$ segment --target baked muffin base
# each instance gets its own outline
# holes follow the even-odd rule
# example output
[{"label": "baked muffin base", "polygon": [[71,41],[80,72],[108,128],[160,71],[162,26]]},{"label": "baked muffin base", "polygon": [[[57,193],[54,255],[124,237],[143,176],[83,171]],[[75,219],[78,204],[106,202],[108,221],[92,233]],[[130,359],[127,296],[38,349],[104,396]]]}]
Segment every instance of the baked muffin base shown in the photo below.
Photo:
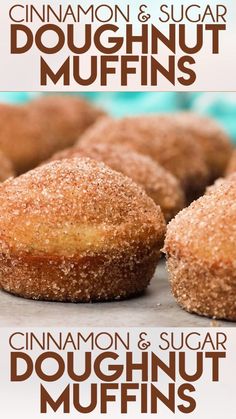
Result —
[{"label": "baked muffin base", "polygon": [[3,290],[18,296],[30,299],[51,301],[68,302],[88,302],[117,300],[131,297],[140,294],[149,285],[150,281],[154,274],[156,266],[160,256],[158,248],[159,244],[151,249],[140,248],[133,254],[122,251],[120,251],[113,255],[109,254],[98,254],[79,258],[81,259],[41,256],[32,256],[26,255],[7,257],[1,254],[0,263],[0,285]]},{"label": "baked muffin base", "polygon": [[217,319],[222,319],[232,321],[236,321],[236,273],[230,265],[216,265],[210,266],[197,259],[192,258],[187,260],[179,258],[174,255],[168,256],[167,267],[169,272],[172,292],[178,303],[182,308],[189,312]]}]

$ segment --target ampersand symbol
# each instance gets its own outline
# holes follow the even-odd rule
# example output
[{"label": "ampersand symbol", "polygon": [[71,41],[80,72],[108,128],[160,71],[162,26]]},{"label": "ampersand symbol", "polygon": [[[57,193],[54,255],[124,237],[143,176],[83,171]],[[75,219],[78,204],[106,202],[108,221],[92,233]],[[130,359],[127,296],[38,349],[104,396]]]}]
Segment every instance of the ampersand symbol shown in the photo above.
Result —
[{"label": "ampersand symbol", "polygon": [[150,342],[146,340],[147,334],[148,333],[142,332],[139,336],[138,348],[141,350],[145,350],[149,348],[148,347],[152,344]]},{"label": "ampersand symbol", "polygon": [[139,9],[140,13],[138,15],[138,20],[141,22],[146,22],[150,19],[151,15],[148,13],[146,13],[147,6],[145,5],[141,5]]}]

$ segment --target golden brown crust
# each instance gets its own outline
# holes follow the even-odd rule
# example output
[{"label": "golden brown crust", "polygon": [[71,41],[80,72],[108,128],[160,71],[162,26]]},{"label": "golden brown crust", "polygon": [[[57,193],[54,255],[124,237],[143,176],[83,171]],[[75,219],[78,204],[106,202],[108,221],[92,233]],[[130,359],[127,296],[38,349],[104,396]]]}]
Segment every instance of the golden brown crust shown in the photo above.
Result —
[{"label": "golden brown crust", "polygon": [[45,299],[63,301],[90,301],[125,297],[140,292],[148,285],[158,260],[165,232],[165,223],[160,208],[147,196],[143,190],[126,177],[93,160],[82,158],[75,158],[69,160],[57,161],[41,167],[17,178],[7,181],[0,186],[0,203],[2,210],[0,217],[0,242],[1,246],[0,267],[0,283],[4,290],[29,298]]},{"label": "golden brown crust", "polygon": [[[210,269],[199,262],[198,265],[196,260],[189,260],[179,259],[174,255],[168,257],[168,270],[170,274],[172,292],[178,303],[182,308],[189,312],[217,319],[222,319],[232,321],[236,321],[236,308],[235,304],[236,282],[235,270],[230,270],[224,269],[224,273],[221,273],[220,269]],[[201,282],[204,278],[204,283]]]},{"label": "golden brown crust", "polygon": [[11,162],[5,155],[1,150],[0,152],[0,182],[2,182],[11,177],[14,177],[15,175],[12,163]]},{"label": "golden brown crust", "polygon": [[0,148],[11,161],[17,173],[20,174],[36,166],[42,161],[48,158],[54,153],[59,150],[73,144],[77,139],[79,135],[100,117],[102,113],[94,108],[84,100],[71,97],[59,96],[52,96],[36,100],[24,106],[4,104],[0,104]]},{"label": "golden brown crust", "polygon": [[116,300],[133,297],[143,292],[150,282],[154,274],[155,268],[160,255],[159,250],[161,243],[145,251],[144,245],[141,252],[136,251],[133,258],[130,253],[120,250],[113,255],[110,253],[76,259],[45,257],[11,257],[11,259],[1,258],[0,270],[1,286],[6,291],[25,298],[53,301],[88,302]]},{"label": "golden brown crust", "polygon": [[232,153],[232,147],[229,137],[222,127],[214,120],[212,118],[190,112],[182,112],[184,113],[175,114],[175,119],[181,124],[182,128],[186,130],[200,146],[204,155],[210,174],[210,182],[223,175],[224,173]]},{"label": "golden brown crust", "polygon": [[167,257],[172,289],[173,293],[180,305],[187,310],[203,315],[231,320],[236,320],[236,267],[235,263],[236,257],[236,209],[235,205],[236,199],[236,176],[230,178],[230,180],[217,182],[215,186],[209,188],[207,194],[179,213],[174,220],[170,222],[165,243],[165,250]]},{"label": "golden brown crust", "polygon": [[183,191],[177,179],[170,173],[149,157],[136,152],[124,146],[113,144],[100,143],[95,144],[80,146],[73,148],[66,149],[54,155],[50,160],[61,160],[65,158],[80,157],[88,157],[104,163],[112,169],[117,171],[129,177],[135,182],[144,188],[148,196],[152,198],[156,204],[160,206],[167,222],[180,211],[185,205],[185,199]]},{"label": "golden brown crust", "polygon": [[230,175],[236,172],[236,150],[234,150],[231,157],[228,165],[226,171],[226,176]]},{"label": "golden brown crust", "polygon": [[187,195],[189,200],[203,193],[208,182],[208,171],[200,148],[186,132],[174,119],[171,115],[158,115],[154,116],[146,116],[130,117],[119,120],[104,119],[98,122],[81,137],[78,145],[96,144],[98,142],[102,142],[123,144],[143,154],[148,155],[179,179]]},{"label": "golden brown crust", "polygon": [[30,103],[29,106],[31,110],[37,113],[54,148],[54,152],[73,145],[84,132],[89,127],[95,123],[97,119],[104,117],[105,112],[98,108],[97,108],[83,98],[78,96],[64,95],[58,94],[60,95],[52,95],[44,96]]},{"label": "golden brown crust", "polygon": [[0,104],[0,148],[12,163],[14,168],[17,173],[20,173],[30,168],[35,165],[40,161],[41,149],[41,139],[44,138],[43,132],[43,128],[40,124],[40,121],[32,115],[29,115],[26,106],[17,106],[6,104]]}]

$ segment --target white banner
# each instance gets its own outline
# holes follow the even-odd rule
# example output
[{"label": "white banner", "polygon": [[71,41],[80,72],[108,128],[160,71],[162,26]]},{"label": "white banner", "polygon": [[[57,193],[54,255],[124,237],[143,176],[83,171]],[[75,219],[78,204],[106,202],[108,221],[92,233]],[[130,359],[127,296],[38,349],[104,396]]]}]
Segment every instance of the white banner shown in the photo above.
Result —
[{"label": "white banner", "polygon": [[20,419],[61,418],[63,414],[73,419],[83,414],[90,418],[97,418],[104,414],[108,418],[134,418],[146,418],[159,417],[163,419],[188,417],[192,419],[235,419],[235,393],[234,378],[236,374],[236,330],[223,328],[179,329],[162,328],[100,329],[36,329],[1,329],[1,354],[0,358],[1,384],[1,417],[5,419]]},{"label": "white banner", "polygon": [[236,91],[235,75],[236,71],[236,2],[232,0],[211,0],[207,2],[186,0],[182,1],[147,0],[143,2],[130,2],[122,0],[111,0],[106,3],[96,0],[92,4],[84,0],[79,2],[74,0],[61,2],[54,0],[47,2],[39,0],[23,0],[19,2],[12,0],[4,0],[0,7],[0,91],[59,91],[120,91],[124,90],[137,91],[173,91],[180,90],[207,91]]}]

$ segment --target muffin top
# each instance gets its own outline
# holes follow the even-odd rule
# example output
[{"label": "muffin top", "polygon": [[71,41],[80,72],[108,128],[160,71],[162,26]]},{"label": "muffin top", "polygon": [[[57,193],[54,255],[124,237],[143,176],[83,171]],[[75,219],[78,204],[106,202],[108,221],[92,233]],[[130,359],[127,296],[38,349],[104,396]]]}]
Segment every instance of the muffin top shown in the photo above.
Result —
[{"label": "muffin top", "polygon": [[165,245],[165,251],[180,258],[191,257],[197,261],[198,260],[200,265],[205,262],[212,267],[225,268],[229,266],[236,268],[236,174],[227,179],[219,181],[212,187],[210,187],[205,195],[194,202],[187,208],[181,211],[169,224],[167,234]]},{"label": "muffin top", "polygon": [[160,205],[166,219],[168,220],[174,216],[178,211],[184,207],[185,199],[183,191],[177,179],[169,172],[148,156],[143,155],[135,151],[130,149],[126,146],[115,144],[98,143],[96,144],[87,144],[64,150],[54,155],[51,160],[60,160],[65,158],[80,157],[88,157],[104,163],[112,169],[124,174],[144,188],[146,192],[156,203]]},{"label": "muffin top", "polygon": [[212,179],[214,179],[220,176],[224,173],[232,152],[232,145],[229,137],[225,130],[212,118],[191,112],[182,112],[174,115],[175,120],[180,123],[181,127],[191,134],[194,140],[201,148]]},{"label": "muffin top", "polygon": [[151,157],[180,180],[183,186],[187,188],[196,181],[197,176],[199,185],[202,181],[205,186],[208,179],[208,172],[201,149],[193,140],[191,136],[186,133],[171,115],[142,115],[144,116],[129,117],[118,120],[113,120],[106,118],[99,121],[92,127],[86,131],[77,144],[82,146],[90,144],[95,144],[99,142],[104,142],[112,144],[123,144],[141,153]]},{"label": "muffin top", "polygon": [[62,94],[54,95],[41,96],[40,98],[29,103],[28,107],[32,112],[36,112],[41,120],[42,124],[46,125],[48,133],[51,137],[51,141],[57,141],[57,151],[64,147],[67,147],[75,143],[78,137],[91,125],[99,118],[105,115],[105,112],[93,105],[85,99],[81,97]]},{"label": "muffin top", "polygon": [[0,237],[2,252],[28,253],[35,255],[50,255],[70,257],[88,255],[98,252],[110,252],[121,247],[128,248],[144,243],[148,245],[163,239],[165,231],[165,223],[161,210],[145,193],[142,189],[128,178],[110,169],[103,164],[87,158],[75,158],[73,159],[53,162],[33,170],[17,178],[8,180],[0,186],[0,203],[2,210],[0,216]]},{"label": "muffin top", "polygon": [[41,139],[44,138],[44,128],[37,116],[30,112],[26,106],[6,104],[0,103],[0,148],[5,155],[12,162],[13,166],[17,173],[21,173],[39,163],[41,154],[44,155],[45,144],[41,146]]}]

